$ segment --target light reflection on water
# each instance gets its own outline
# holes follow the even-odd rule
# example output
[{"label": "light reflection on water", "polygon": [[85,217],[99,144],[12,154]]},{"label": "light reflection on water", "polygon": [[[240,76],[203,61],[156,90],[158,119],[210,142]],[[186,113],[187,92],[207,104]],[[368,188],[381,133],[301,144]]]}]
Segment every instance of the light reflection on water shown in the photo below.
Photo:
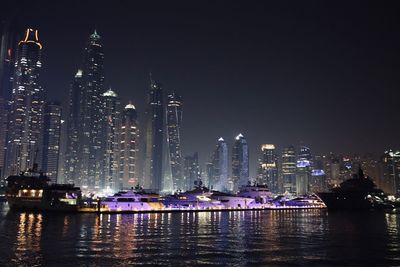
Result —
[{"label": "light reflection on water", "polygon": [[313,264],[318,265],[400,265],[399,214],[371,213],[329,213],[320,210],[298,211],[249,211],[149,214],[41,214],[8,212],[4,206],[0,206],[0,266],[38,266],[42,265],[65,266],[121,266],[134,264],[187,266],[201,265],[240,266],[282,265],[286,264],[297,265]]}]

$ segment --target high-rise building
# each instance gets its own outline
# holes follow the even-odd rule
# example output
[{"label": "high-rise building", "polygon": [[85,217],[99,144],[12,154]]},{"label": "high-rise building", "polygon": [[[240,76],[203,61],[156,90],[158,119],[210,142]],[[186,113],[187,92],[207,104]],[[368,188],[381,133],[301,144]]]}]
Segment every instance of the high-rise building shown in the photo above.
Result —
[{"label": "high-rise building", "polygon": [[229,190],[233,190],[235,192],[239,190],[241,185],[247,185],[249,181],[249,149],[248,144],[246,140],[242,134],[239,134],[236,138],[232,150],[232,181]]},{"label": "high-rise building", "polygon": [[390,150],[385,151],[381,161],[382,167],[382,176],[380,184],[382,190],[389,194],[400,196],[400,151],[395,151],[390,149]]},{"label": "high-rise building", "polygon": [[325,158],[324,156],[315,156],[313,160],[313,168],[311,171],[311,178],[309,182],[309,188],[310,192],[316,193],[319,192],[323,192],[327,190],[327,183],[326,176],[324,168]]},{"label": "high-rise building", "polygon": [[1,26],[0,53],[0,94],[4,99],[7,105],[12,98],[13,80],[16,56],[16,55],[21,34],[19,27],[18,18],[13,19],[5,22]]},{"label": "high-rise building", "polygon": [[182,161],[181,134],[182,112],[182,100],[180,96],[174,92],[168,95],[168,101],[166,110],[167,114],[166,118],[167,134],[167,139],[169,155],[169,166],[171,171],[173,188],[174,191],[184,189],[186,185],[183,174]]},{"label": "high-rise building", "polygon": [[52,183],[57,183],[59,160],[60,144],[61,128],[61,124],[62,108],[60,102],[49,102],[45,104],[44,113],[44,126],[43,147],[42,168],[49,178]]},{"label": "high-rise building", "polygon": [[284,147],[281,157],[281,172],[283,188],[283,191],[291,193],[296,193],[296,154],[295,149],[293,146],[289,146],[285,148]]},{"label": "high-rise building", "polygon": [[5,164],[6,142],[7,132],[7,116],[5,99],[1,96],[0,97],[0,190],[4,188],[5,184],[5,177],[4,178]]},{"label": "high-rise building", "polygon": [[200,168],[198,160],[198,153],[196,152],[191,156],[186,156],[184,159],[184,180],[186,184],[186,186],[181,190],[190,190],[194,187],[196,182],[200,179],[201,179],[201,175]]},{"label": "high-rise building", "polygon": [[[74,183],[82,186],[87,179],[82,175],[87,174],[87,166],[83,164],[83,147],[86,147],[86,153],[88,153],[88,145],[82,146],[81,142],[88,139],[84,137],[84,125],[83,125],[85,116],[84,114],[86,102],[84,102],[85,98],[84,91],[83,70],[78,69],[75,75],[70,87],[68,109],[66,136],[65,166],[64,181],[66,183]],[[83,167],[86,166],[86,169]]]},{"label": "high-rise building", "polygon": [[261,184],[267,184],[271,192],[275,193],[279,192],[278,169],[278,157],[276,153],[275,145],[271,144],[263,144],[261,147],[262,154],[262,158],[260,161],[258,180],[257,182]]},{"label": "high-rise building", "polygon": [[74,183],[85,190],[94,191],[99,191],[103,185],[104,169],[104,148],[102,127],[104,126],[103,102],[104,84],[104,56],[102,43],[100,35],[95,31],[89,37],[84,53],[83,70],[77,72],[71,87],[70,96],[68,123],[70,126],[68,130],[66,180],[67,182]]},{"label": "high-rise building", "polygon": [[126,189],[136,186],[140,183],[138,175],[137,165],[138,149],[138,142],[139,132],[137,118],[137,112],[135,107],[133,104],[129,103],[122,112],[122,116],[120,129],[119,148],[119,183],[123,183],[122,184],[121,188]]},{"label": "high-rise building", "polygon": [[309,184],[311,179],[312,163],[312,157],[311,152],[309,148],[304,146],[301,146],[299,150],[296,167],[296,191],[297,195],[303,195],[308,194],[309,190]]},{"label": "high-rise building", "polygon": [[222,137],[219,138],[212,156],[212,168],[213,166],[212,175],[213,175],[211,181],[209,181],[209,184],[212,189],[220,191],[229,191],[228,184],[228,149],[227,144]]},{"label": "high-rise building", "polygon": [[119,155],[118,157],[119,149],[119,140],[120,118],[120,112],[119,110],[120,106],[119,99],[116,93],[111,88],[102,94],[102,102],[103,104],[101,112],[103,118],[100,120],[104,123],[100,129],[103,135],[102,141],[104,157],[103,170],[101,170],[102,177],[101,181],[100,188],[116,191],[121,190],[123,186],[122,182],[119,181],[118,173],[119,163],[118,165]]},{"label": "high-rise building", "polygon": [[161,85],[155,82],[150,75],[150,86],[148,94],[148,100],[146,112],[146,131],[145,142],[146,146],[145,153],[145,161],[144,176],[143,180],[145,188],[150,188],[156,191],[161,191],[163,188],[163,155],[164,133],[164,114],[163,91]]},{"label": "high-rise building", "polygon": [[15,64],[12,98],[10,102],[9,127],[8,135],[6,167],[7,167],[6,175],[17,174],[30,168],[33,168],[34,163],[41,164],[41,158],[43,134],[43,117],[44,93],[40,81],[40,74],[42,65],[41,60],[42,45],[39,40],[37,30],[27,29],[24,37],[18,44],[17,58]]},{"label": "high-rise building", "polygon": [[101,39],[96,30],[90,36],[85,51],[85,55],[83,69],[84,91],[83,133],[80,143],[83,152],[81,156],[82,164],[82,170],[81,174],[83,179],[82,184],[83,189],[88,188],[92,190],[100,190],[102,173],[104,169],[102,163],[104,162],[103,143],[101,128],[103,124],[102,103],[102,95],[104,92],[104,54]]}]

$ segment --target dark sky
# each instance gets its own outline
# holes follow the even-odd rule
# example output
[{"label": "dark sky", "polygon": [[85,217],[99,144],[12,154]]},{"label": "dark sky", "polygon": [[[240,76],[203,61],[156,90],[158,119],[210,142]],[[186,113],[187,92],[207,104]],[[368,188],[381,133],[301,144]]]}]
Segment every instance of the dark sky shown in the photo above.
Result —
[{"label": "dark sky", "polygon": [[289,144],[310,146],[314,154],[333,152],[356,153],[373,152],[379,154],[387,147],[399,148],[400,132],[400,52],[400,10],[394,2],[342,1],[217,1],[113,1],[9,1],[9,6],[3,3],[0,12],[2,18],[17,12],[25,24],[38,29],[43,45],[43,83],[50,98],[66,99],[70,81],[81,61],[84,46],[89,34],[96,28],[104,40],[106,81],[121,97],[125,104],[130,98],[137,107],[140,117],[145,107],[149,71],[168,90],[177,90],[184,97],[183,147],[185,155],[198,150],[203,161],[208,157],[218,137],[222,136],[231,144],[238,133],[243,133],[250,143],[253,170],[261,143],[274,143],[280,148]]}]

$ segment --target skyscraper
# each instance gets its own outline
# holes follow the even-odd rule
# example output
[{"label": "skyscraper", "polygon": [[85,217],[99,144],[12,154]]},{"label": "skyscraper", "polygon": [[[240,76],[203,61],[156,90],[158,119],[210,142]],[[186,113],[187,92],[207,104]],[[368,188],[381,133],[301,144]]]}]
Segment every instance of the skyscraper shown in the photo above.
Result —
[{"label": "skyscraper", "polygon": [[41,60],[42,45],[39,40],[37,30],[27,29],[24,37],[18,44],[17,59],[15,65],[12,98],[10,104],[9,129],[7,148],[7,175],[19,173],[33,167],[34,163],[41,164],[41,159],[43,131],[43,115],[44,95],[40,80],[40,74],[42,65]]},{"label": "skyscraper", "polygon": [[148,100],[146,112],[146,134],[145,138],[146,148],[145,155],[144,184],[144,188],[150,188],[156,191],[161,191],[163,186],[163,163],[162,165],[163,157],[164,131],[164,114],[163,91],[161,85],[155,82],[150,75],[150,86],[148,94]]},{"label": "skyscraper", "polygon": [[66,152],[65,173],[64,182],[69,183],[74,183],[78,185],[84,185],[83,181],[86,180],[83,176],[83,147],[81,143],[84,138],[84,118],[85,102],[83,74],[83,70],[78,69],[70,86],[67,122],[67,130]]},{"label": "skyscraper", "polygon": [[283,185],[283,191],[286,191],[290,193],[296,193],[296,154],[295,150],[293,146],[289,146],[285,148],[284,147],[281,157],[281,173]]},{"label": "skyscraper", "polygon": [[199,167],[198,157],[198,153],[196,152],[191,156],[186,156],[184,159],[184,180],[186,183],[185,187],[181,188],[183,190],[190,190],[195,186],[195,182],[201,179],[200,166]]},{"label": "skyscraper", "polygon": [[139,132],[137,118],[137,113],[134,105],[130,104],[126,105],[122,113],[122,117],[120,129],[119,148],[119,183],[122,183],[122,189],[130,188],[136,186],[139,182],[137,166],[138,148],[138,140]]},{"label": "skyscraper", "polygon": [[275,149],[275,145],[271,144],[263,144],[261,147],[262,154],[262,158],[260,162],[261,165],[259,169],[261,173],[259,175],[259,179],[258,183],[268,185],[270,191],[274,193],[278,193],[279,189],[278,176],[278,157]]},{"label": "skyscraper", "polygon": [[102,128],[104,125],[103,107],[104,79],[104,56],[101,38],[95,30],[89,37],[84,53],[83,70],[76,73],[71,89],[70,96],[68,123],[70,125],[68,137],[67,154],[66,181],[80,186],[83,190],[97,191],[101,189],[104,167],[104,149]]},{"label": "skyscraper", "polygon": [[52,183],[56,183],[58,175],[59,156],[60,148],[61,122],[61,116],[62,108],[59,102],[50,102],[46,104],[44,110],[44,134],[43,147],[42,168],[49,178]]},{"label": "skyscraper", "polygon": [[239,134],[235,139],[234,145],[232,151],[232,185],[229,189],[235,192],[243,185],[247,185],[249,181],[249,148],[246,140],[242,134]]},{"label": "skyscraper", "polygon": [[101,112],[103,118],[101,119],[102,123],[100,130],[103,136],[101,140],[103,145],[102,149],[104,154],[103,161],[103,170],[101,170],[102,177],[101,181],[100,188],[115,190],[113,191],[121,190],[123,185],[120,183],[118,175],[119,143],[120,116],[119,105],[119,100],[117,95],[111,88],[102,94],[102,102],[103,104]]},{"label": "skyscraper", "polygon": [[217,141],[216,147],[212,155],[212,168],[213,166],[212,175],[213,175],[211,181],[209,181],[209,185],[215,190],[224,191],[229,191],[228,184],[228,149],[227,144],[221,136]]},{"label": "skyscraper", "polygon": [[311,152],[309,148],[304,146],[301,146],[299,150],[296,167],[297,167],[296,172],[296,191],[297,195],[303,195],[308,194],[309,190],[309,184],[311,179],[312,163],[312,159]]},{"label": "skyscraper", "polygon": [[182,100],[180,96],[174,92],[168,95],[167,112],[166,120],[167,130],[167,139],[169,154],[169,161],[171,170],[173,187],[174,191],[185,188],[186,184],[183,179],[182,157],[181,140],[181,134],[182,112]]},{"label": "skyscraper", "polygon": [[0,43],[0,95],[3,97],[7,104],[12,98],[13,80],[16,56],[17,51],[21,33],[19,28],[18,18],[13,19],[5,22],[1,25],[2,29]]},{"label": "skyscraper", "polygon": [[382,167],[382,176],[380,184],[382,190],[389,194],[400,196],[400,151],[395,151],[390,149],[390,150],[385,151],[381,161]]},{"label": "skyscraper", "polygon": [[101,38],[95,30],[93,34],[90,35],[88,43],[85,49],[84,68],[83,72],[84,84],[84,106],[83,137],[81,141],[81,145],[83,149],[83,170],[82,174],[84,179],[87,178],[84,182],[82,186],[91,189],[99,190],[100,188],[103,166],[102,136],[101,129],[103,117],[101,113],[102,99],[102,95],[104,92],[104,56]]}]

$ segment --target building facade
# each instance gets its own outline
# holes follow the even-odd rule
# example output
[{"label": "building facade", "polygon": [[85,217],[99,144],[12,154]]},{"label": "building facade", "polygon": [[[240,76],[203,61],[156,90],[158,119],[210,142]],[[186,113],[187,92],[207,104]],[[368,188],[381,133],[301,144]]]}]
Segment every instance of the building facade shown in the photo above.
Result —
[{"label": "building facade", "polygon": [[388,194],[400,196],[400,151],[391,150],[387,150],[382,157],[381,161],[382,169],[382,176],[380,184],[382,190]]},{"label": "building facade", "polygon": [[258,183],[261,184],[268,185],[271,192],[275,193],[279,193],[278,164],[278,157],[276,151],[275,145],[271,144],[264,144],[261,146],[262,156],[260,162],[258,178]]},{"label": "building facade", "polygon": [[136,186],[142,182],[139,181],[137,164],[138,160],[138,147],[139,131],[137,119],[137,113],[136,109],[134,105],[130,103],[131,104],[127,104],[122,112],[121,120],[119,144],[119,183],[122,183],[122,189],[128,189]]},{"label": "building facade", "polygon": [[120,103],[117,95],[111,88],[102,94],[102,108],[101,113],[103,117],[101,120],[103,122],[100,130],[103,136],[102,138],[103,164],[103,170],[101,170],[102,177],[100,187],[107,190],[117,191],[122,189],[123,185],[119,178],[118,173],[119,163],[118,165],[119,157],[119,140],[120,118]]},{"label": "building facade", "polygon": [[74,183],[78,185],[83,185],[86,180],[82,175],[88,171],[83,172],[84,168],[82,156],[83,156],[83,146],[87,149],[87,145],[85,146],[81,143],[84,138],[84,133],[83,129],[85,104],[84,99],[84,91],[83,70],[78,69],[71,84],[69,94],[68,110],[66,136],[65,167],[64,178],[64,182],[73,184]]},{"label": "building facade", "polygon": [[239,190],[242,185],[247,185],[249,181],[249,149],[248,144],[246,140],[242,134],[239,134],[236,138],[232,150],[232,181],[229,190],[233,190],[235,192]]},{"label": "building facade", "polygon": [[45,104],[44,113],[44,129],[42,167],[43,170],[46,174],[52,183],[57,183],[59,162],[61,129],[62,107],[59,102],[49,102]]},{"label": "building facade", "polygon": [[169,156],[169,165],[172,177],[172,181],[173,191],[185,189],[187,185],[184,180],[183,172],[182,159],[181,136],[182,112],[182,98],[177,93],[173,92],[167,96],[166,118],[167,134],[167,140]]},{"label": "building facade", "polygon": [[228,168],[228,148],[227,144],[222,137],[219,138],[214,151],[212,155],[212,177],[209,183],[210,188],[214,190],[223,191],[229,191]]},{"label": "building facade", "polygon": [[34,163],[41,165],[41,158],[43,135],[43,121],[44,93],[40,81],[40,77],[42,64],[41,60],[42,46],[39,40],[37,30],[27,29],[24,37],[18,44],[18,49],[14,72],[12,97],[10,103],[9,124],[7,145],[6,168],[6,175],[17,174],[21,172],[34,167]]},{"label": "building facade", "polygon": [[184,181],[187,185],[181,190],[191,190],[195,186],[197,181],[201,179],[201,175],[200,168],[198,160],[198,154],[196,151],[194,154],[190,156],[186,156],[184,159]]},{"label": "building facade", "polygon": [[281,157],[281,173],[283,189],[284,192],[295,193],[296,193],[296,162],[297,164],[296,157],[296,152],[294,147],[292,146],[288,146],[283,149]]},{"label": "building facade", "polygon": [[148,94],[148,100],[146,112],[145,114],[146,118],[145,149],[144,177],[143,178],[144,187],[149,188],[157,192],[161,191],[163,188],[163,156],[164,134],[165,121],[164,116],[164,108],[163,91],[161,85],[153,80],[150,75],[150,86]]},{"label": "building facade", "polygon": [[309,186],[311,179],[312,165],[313,167],[311,152],[309,148],[305,146],[300,146],[300,147],[297,159],[296,168],[296,194],[299,195],[305,195],[309,193]]}]

